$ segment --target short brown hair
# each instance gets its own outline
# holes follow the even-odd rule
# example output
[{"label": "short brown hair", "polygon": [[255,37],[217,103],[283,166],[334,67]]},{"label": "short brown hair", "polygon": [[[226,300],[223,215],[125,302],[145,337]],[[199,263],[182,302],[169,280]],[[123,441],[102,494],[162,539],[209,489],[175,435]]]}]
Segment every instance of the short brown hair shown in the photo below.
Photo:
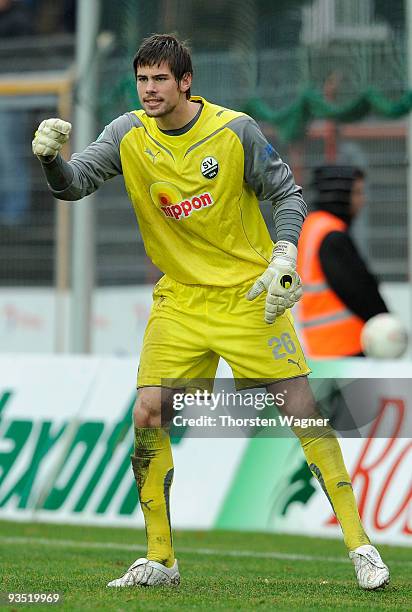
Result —
[{"label": "short brown hair", "polygon": [[[178,84],[186,73],[193,75],[193,70],[190,51],[186,43],[180,41],[172,34],[154,34],[143,40],[133,60],[134,73],[137,80],[137,68],[140,66],[150,66],[159,65],[163,62],[167,63]],[[186,94],[186,98],[190,99],[190,87]]]}]

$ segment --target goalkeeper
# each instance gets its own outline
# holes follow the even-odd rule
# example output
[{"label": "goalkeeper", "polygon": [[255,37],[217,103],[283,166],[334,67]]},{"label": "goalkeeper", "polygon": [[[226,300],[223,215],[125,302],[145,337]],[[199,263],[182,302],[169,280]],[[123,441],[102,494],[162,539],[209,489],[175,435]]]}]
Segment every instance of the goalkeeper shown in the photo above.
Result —
[{"label": "goalkeeper", "polygon": [[[298,237],[307,210],[299,187],[295,184],[291,171],[264,137],[256,123],[245,114],[217,106],[198,96],[191,96],[192,66],[189,50],[172,35],[153,35],[142,42],[133,63],[142,110],[125,113],[107,126],[97,140],[67,163],[58,153],[69,137],[71,125],[59,119],[47,119],[40,124],[33,142],[33,152],[39,157],[52,193],[60,199],[77,201],[98,189],[107,180],[122,173],[148,254],[164,275],[154,288],[152,309],[146,329],[138,373],[138,393],[134,411],[135,443],[132,465],[145,522],[148,544],[147,557],[137,559],[124,574],[107,585],[117,587],[179,583],[180,577],[174,552],[170,519],[169,495],[173,477],[173,461],[167,428],[162,427],[162,390],[181,387],[184,380],[192,388],[214,379],[220,356],[228,362],[239,386],[263,384],[272,393],[288,389],[286,413],[298,417],[311,417],[317,412],[306,376],[310,372],[294,329],[290,309],[303,293],[296,267]],[[364,531],[337,439],[330,430],[295,430],[311,469],[323,487],[338,517],[360,586],[369,590],[385,585],[389,579],[389,571]],[[258,200],[271,200],[278,242],[274,246],[258,206]]]}]

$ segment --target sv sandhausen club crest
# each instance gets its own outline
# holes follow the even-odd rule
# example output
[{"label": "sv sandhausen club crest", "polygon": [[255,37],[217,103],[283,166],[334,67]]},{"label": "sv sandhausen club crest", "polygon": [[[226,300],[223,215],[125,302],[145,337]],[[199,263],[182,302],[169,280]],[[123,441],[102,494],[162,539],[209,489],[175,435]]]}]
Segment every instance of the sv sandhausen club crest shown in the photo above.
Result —
[{"label": "sv sandhausen club crest", "polygon": [[202,174],[205,178],[212,179],[218,174],[219,168],[219,163],[215,158],[211,156],[207,156],[202,160],[200,168]]}]

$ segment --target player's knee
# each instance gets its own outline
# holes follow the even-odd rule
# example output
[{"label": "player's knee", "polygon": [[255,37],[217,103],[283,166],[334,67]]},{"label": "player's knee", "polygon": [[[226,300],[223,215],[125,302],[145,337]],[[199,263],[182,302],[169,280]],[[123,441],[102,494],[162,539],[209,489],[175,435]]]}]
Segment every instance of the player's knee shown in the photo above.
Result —
[{"label": "player's knee", "polygon": [[156,388],[145,388],[139,390],[133,411],[133,418],[135,427],[141,428],[160,427],[161,425],[161,403],[160,390]]},{"label": "player's knee", "polygon": [[306,418],[313,417],[317,412],[316,402],[308,381],[307,376],[302,376],[294,378],[283,380],[268,386],[267,390],[274,395],[278,393],[283,394],[285,402],[279,410],[284,414],[300,418]]}]

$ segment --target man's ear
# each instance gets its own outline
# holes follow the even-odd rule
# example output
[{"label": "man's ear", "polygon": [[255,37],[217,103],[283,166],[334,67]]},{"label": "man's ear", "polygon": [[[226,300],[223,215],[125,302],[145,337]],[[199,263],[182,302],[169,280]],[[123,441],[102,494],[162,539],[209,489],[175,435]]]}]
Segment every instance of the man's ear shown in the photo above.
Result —
[{"label": "man's ear", "polygon": [[192,75],[189,73],[185,73],[181,79],[179,83],[179,88],[181,92],[185,93],[190,89],[192,82]]}]

